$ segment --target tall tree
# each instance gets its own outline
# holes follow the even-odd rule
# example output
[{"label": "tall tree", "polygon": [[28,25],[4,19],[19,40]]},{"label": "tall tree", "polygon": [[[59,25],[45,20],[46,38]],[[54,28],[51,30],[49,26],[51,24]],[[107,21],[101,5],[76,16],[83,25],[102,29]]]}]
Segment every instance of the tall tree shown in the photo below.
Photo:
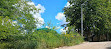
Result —
[{"label": "tall tree", "polygon": [[84,2],[83,8],[83,12],[84,16],[82,17],[84,18],[83,21],[84,19],[83,23],[84,25],[83,24],[84,30],[83,28],[84,32],[84,36],[89,37],[91,33],[92,34],[95,34],[99,36],[101,34],[107,33],[110,31],[106,32],[106,30],[110,30],[111,26],[110,27],[111,23],[111,20],[110,22],[111,18],[111,11],[110,13],[111,9],[111,5],[109,1],[110,0],[103,0],[105,1],[101,0],[70,0],[69,3],[70,3],[70,7],[64,7],[64,13],[66,16],[65,15],[67,22],[71,22],[67,25],[71,26],[75,26],[76,30],[77,28],[80,33],[81,27],[81,4],[83,4]]}]

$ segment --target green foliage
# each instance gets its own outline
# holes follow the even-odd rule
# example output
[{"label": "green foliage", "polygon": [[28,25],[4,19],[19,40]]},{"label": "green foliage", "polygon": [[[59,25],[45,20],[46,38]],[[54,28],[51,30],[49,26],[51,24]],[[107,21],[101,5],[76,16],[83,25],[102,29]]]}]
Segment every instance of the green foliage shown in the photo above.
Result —
[{"label": "green foliage", "polygon": [[[23,35],[13,36],[13,37],[11,37],[13,40],[10,41],[2,41],[2,42],[0,42],[0,47],[1,49],[7,49],[8,48],[8,49],[12,49],[13,48],[13,49],[36,49],[36,46],[37,46],[37,41],[36,40],[32,40],[31,38],[29,38],[30,36],[28,35],[28,38],[27,35],[26,36],[23,36]],[[18,37],[18,38],[17,37]],[[17,38],[17,39],[16,39]]]},{"label": "green foliage", "polygon": [[2,18],[4,17],[2,16],[0,16],[0,23],[1,21],[0,28],[0,40],[3,39],[7,39],[7,38],[16,34],[19,34],[19,31],[16,29],[20,26],[16,26],[16,27],[11,24],[13,24],[11,19],[9,19],[9,17]]},{"label": "green foliage", "polygon": [[82,42],[83,42],[83,38],[77,33],[70,32],[72,33],[68,34],[58,34],[56,31],[52,30],[48,32],[43,30],[39,30],[41,31],[37,31],[33,32],[33,34],[22,35],[21,33],[21,35],[10,37],[14,39],[13,40],[9,42],[5,41],[7,42],[2,42],[0,45],[1,46],[3,46],[0,48],[7,48],[22,49],[51,49],[62,46],[70,46],[74,45],[79,44]]},{"label": "green foliage", "polygon": [[110,4],[109,0],[103,0],[105,1],[101,0],[81,0],[83,1],[79,0],[71,0],[69,1],[72,6],[68,7],[64,7],[64,13],[66,16],[66,20],[71,23],[68,24],[68,26],[75,26],[75,29],[78,29],[79,32],[82,32],[80,31],[81,29],[80,25],[81,26],[81,4],[85,3],[84,4],[83,6],[82,4],[83,8],[82,7],[83,11],[83,15],[84,13],[83,19],[84,17],[83,21],[84,20],[83,22],[84,26],[83,25],[84,31],[85,38],[87,36],[85,35],[86,33],[89,37],[91,33],[92,34],[96,34],[94,35],[100,34],[98,35],[103,34],[105,34],[110,33],[111,27],[111,20],[110,22],[111,18],[111,11],[110,13],[111,9],[110,10],[111,6],[111,2]]},{"label": "green foliage", "polygon": [[[82,36],[81,36],[77,33],[75,33],[71,31],[69,34],[65,33],[67,34],[62,34],[62,35],[64,39],[62,40],[64,40],[64,44],[67,46],[70,46],[82,43],[84,41]],[[65,37],[64,38],[64,36],[65,36]]]},{"label": "green foliage", "polygon": [[[67,36],[64,34],[59,34],[55,31],[56,29],[56,27],[51,27],[50,25],[52,24],[47,24],[53,29],[48,29],[48,28],[44,30],[35,30],[36,26],[37,28],[36,24],[38,23],[37,19],[36,22],[32,15],[31,13],[30,15],[30,11],[37,11],[40,9],[36,9],[33,5],[29,5],[27,4],[28,0],[1,0],[0,3],[0,49],[50,49],[62,46],[70,45],[74,45],[80,43],[81,42],[83,41],[80,39],[84,39],[80,37],[73,37],[75,38],[71,37],[74,35],[72,34],[71,34]],[[18,23],[14,23],[15,20]],[[77,36],[81,36],[79,35],[77,34]],[[74,44],[74,42],[78,42],[76,43]],[[72,39],[74,40],[69,40]],[[22,28],[21,26],[22,24]],[[77,40],[79,41],[76,41]]]},{"label": "green foliage", "polygon": [[[19,0],[1,0],[0,3],[0,16],[5,16],[3,17],[9,16],[7,17],[12,18],[12,16],[15,16],[14,12],[15,14],[17,11],[17,9],[12,6],[17,3]],[[10,1],[11,1],[11,2],[10,3]]]},{"label": "green foliage", "polygon": [[[40,9],[36,9],[34,5],[29,5],[28,3],[29,1],[25,0],[27,1],[23,0],[1,0],[0,5],[0,16],[3,16],[3,18],[7,16],[12,20],[16,20],[18,22],[16,23],[20,25],[19,26],[23,25],[23,27],[19,27],[21,31],[27,30],[28,32],[32,33],[32,32],[37,26],[35,25],[39,22],[32,16],[33,15],[29,12],[33,11],[34,12],[38,12],[39,10]],[[31,2],[32,1],[30,1],[30,2]],[[36,21],[35,22],[35,20],[36,20]]]}]

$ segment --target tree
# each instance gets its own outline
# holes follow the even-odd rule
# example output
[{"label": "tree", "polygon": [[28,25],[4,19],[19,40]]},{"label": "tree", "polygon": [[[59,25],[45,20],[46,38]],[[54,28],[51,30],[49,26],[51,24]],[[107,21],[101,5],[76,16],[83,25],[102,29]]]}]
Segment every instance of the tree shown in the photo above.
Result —
[{"label": "tree", "polygon": [[[18,37],[16,36],[19,35],[17,36],[22,35],[25,33],[30,34],[31,34],[33,30],[37,27],[36,25],[38,21],[37,22],[37,18],[36,20],[30,12],[33,11],[31,12],[35,11],[33,12],[38,12],[38,11],[37,7],[36,9],[34,5],[29,5],[29,3],[28,5],[29,1],[23,0],[1,0],[0,3],[0,43],[3,39],[4,42],[4,40],[11,41],[13,38],[13,40],[17,39],[12,36]],[[25,32],[26,29],[27,32]],[[15,22],[17,23],[14,23]]]},{"label": "tree", "polygon": [[[1,0],[0,3],[0,48],[2,49],[6,48],[4,49],[10,48],[8,49],[12,48],[16,48],[14,49],[19,48],[21,48],[22,45],[25,45],[25,46],[22,46],[25,47],[26,45],[27,48],[26,49],[29,47],[32,47],[29,49],[32,49],[36,47],[36,45],[35,47],[36,43],[35,40],[33,43],[32,41],[34,40],[29,40],[32,38],[30,38],[32,34],[34,29],[38,26],[35,25],[38,23],[37,19],[35,19],[31,13],[31,12],[35,13],[33,12],[38,12],[38,11],[37,7],[36,9],[34,5],[29,5],[28,2],[30,1],[24,0]],[[25,30],[28,32],[23,31]],[[21,45],[19,45],[20,43]],[[15,44],[16,43],[18,44]],[[33,45],[30,45],[31,44]]]},{"label": "tree", "polygon": [[[110,30],[111,26],[110,27],[111,23],[111,20],[110,22],[111,18],[110,19],[111,15],[111,11],[110,13],[111,10],[110,7],[111,9],[111,5],[109,1],[110,0],[103,0],[105,1],[101,0],[89,0],[83,5],[83,9],[84,17],[83,15],[84,19],[83,18],[84,22],[83,24],[84,24],[83,28],[84,26],[84,35],[85,37],[89,37],[93,35],[92,34],[98,35],[98,36],[105,33],[108,33],[110,31],[106,32],[106,30]],[[81,0],[83,1],[79,0],[70,0],[69,3],[70,3],[70,7],[64,7],[64,14],[66,15],[65,18],[66,16],[66,21],[71,23],[68,24],[68,26],[75,26],[75,29],[78,29],[79,33],[81,29],[80,25],[81,27],[81,13],[80,15],[81,11],[81,4],[82,4],[87,0]]]},{"label": "tree", "polygon": [[[13,36],[20,34],[19,32],[21,31],[18,30],[19,26],[15,26],[17,27],[13,26],[15,25],[11,19],[8,19],[10,18],[6,16],[4,19],[3,16],[0,16],[0,41],[7,41],[11,41]],[[9,40],[9,39],[10,39],[11,40]]]},{"label": "tree", "polygon": [[0,16],[3,16],[5,18],[7,16],[11,19],[17,22],[18,25],[22,27],[18,28],[22,31],[26,30],[28,34],[30,31],[30,33],[36,28],[37,28],[36,24],[38,23],[37,19],[35,19],[31,13],[32,11],[34,13],[39,11],[39,9],[38,9],[33,5],[31,5],[27,4],[31,2],[32,1],[22,0],[1,0],[0,5]]}]

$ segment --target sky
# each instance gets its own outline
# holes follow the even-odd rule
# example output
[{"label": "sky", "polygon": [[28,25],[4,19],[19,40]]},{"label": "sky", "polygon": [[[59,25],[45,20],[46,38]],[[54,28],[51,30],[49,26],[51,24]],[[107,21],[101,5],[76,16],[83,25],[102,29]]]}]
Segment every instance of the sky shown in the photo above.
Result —
[{"label": "sky", "polygon": [[[59,32],[58,33],[67,31],[62,29],[64,28],[60,26],[63,24],[67,24],[69,22],[65,22],[66,20],[65,15],[63,13],[63,9],[64,7],[68,7],[69,6],[69,2],[68,4],[67,0],[31,0],[33,1],[28,4],[34,4],[35,6],[36,7],[41,9],[39,12],[39,13],[34,14],[34,17],[39,19],[39,21],[41,24],[45,24],[43,23],[47,24],[47,22],[52,22],[50,23],[54,25],[52,26],[55,26],[59,29],[55,31]],[[41,27],[43,26],[39,25],[37,26]],[[48,27],[47,25],[46,27]]]}]

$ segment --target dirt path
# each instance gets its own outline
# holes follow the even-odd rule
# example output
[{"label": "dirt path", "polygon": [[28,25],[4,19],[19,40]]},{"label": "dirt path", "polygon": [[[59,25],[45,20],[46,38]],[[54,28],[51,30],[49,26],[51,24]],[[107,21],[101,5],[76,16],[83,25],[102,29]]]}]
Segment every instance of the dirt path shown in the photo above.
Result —
[{"label": "dirt path", "polygon": [[70,46],[66,47],[68,46],[57,48],[55,49],[111,49],[111,41],[109,42],[85,42],[82,44],[74,46]]}]

